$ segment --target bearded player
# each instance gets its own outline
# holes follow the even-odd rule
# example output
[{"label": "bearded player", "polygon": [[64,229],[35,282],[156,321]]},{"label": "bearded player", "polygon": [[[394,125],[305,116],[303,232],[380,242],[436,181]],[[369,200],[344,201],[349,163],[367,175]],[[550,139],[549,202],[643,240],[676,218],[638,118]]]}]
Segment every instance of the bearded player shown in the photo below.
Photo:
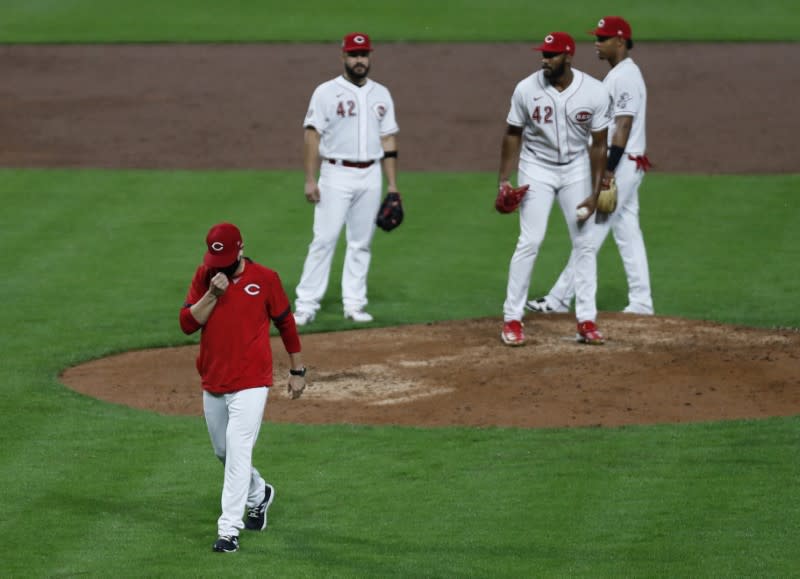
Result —
[{"label": "bearded player", "polygon": [[341,286],[344,317],[357,323],[369,323],[374,319],[365,309],[367,302],[367,278],[371,257],[371,244],[376,225],[376,215],[381,204],[382,174],[386,176],[388,193],[397,193],[397,126],[393,101],[388,88],[368,78],[372,49],[370,37],[363,33],[350,33],[343,38],[341,56],[344,69],[343,74],[318,86],[312,95],[304,122],[304,148],[305,196],[314,206],[313,236],[296,291],[295,314],[297,325],[302,326],[313,321],[326,291],[334,252],[342,227],[346,228],[347,246],[344,261]]},{"label": "bearded player", "polygon": [[525,342],[522,320],[535,261],[545,234],[552,205],[557,200],[565,217],[575,257],[576,312],[579,341],[591,344],[603,344],[603,337],[596,325],[596,255],[598,247],[592,232],[598,225],[588,218],[594,213],[601,188],[607,154],[607,128],[611,120],[610,96],[601,82],[571,66],[576,44],[568,33],[554,31],[535,49],[542,52],[541,69],[518,83],[512,96],[506,132],[502,142],[499,182],[501,188],[508,183],[518,156],[518,184],[530,186],[519,207],[520,233],[510,265],[506,297],[503,307],[504,322],[501,338],[506,345],[519,346]]}]

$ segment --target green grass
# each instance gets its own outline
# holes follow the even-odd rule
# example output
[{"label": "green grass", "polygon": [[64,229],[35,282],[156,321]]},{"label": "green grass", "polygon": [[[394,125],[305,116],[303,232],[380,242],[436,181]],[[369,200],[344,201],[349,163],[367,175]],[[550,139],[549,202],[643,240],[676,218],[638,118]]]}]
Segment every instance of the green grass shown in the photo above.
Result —
[{"label": "green grass", "polygon": [[[0,441],[1,530],[11,546],[1,555],[3,576],[194,576],[469,577],[571,576],[598,577],[791,576],[800,564],[794,545],[800,520],[795,490],[800,479],[799,418],[609,429],[427,429],[265,424],[254,460],[278,489],[268,533],[243,536],[241,553],[225,558],[211,552],[222,471],[213,455],[202,418],[162,416],[92,400],[59,385],[59,370],[77,362],[132,348],[193,343],[178,328],[177,315],[210,225],[225,218],[242,226],[247,254],[279,271],[291,295],[310,239],[311,210],[302,195],[300,172],[1,171],[0,269],[3,273],[0,348],[3,352]],[[760,326],[800,326],[796,302],[799,282],[791,267],[800,257],[793,233],[800,211],[792,201],[800,185],[800,176],[675,176],[652,173],[641,191],[642,220],[650,255],[654,294],[659,313]],[[377,233],[370,279],[371,311],[386,325],[500,315],[510,257],[518,229],[515,216],[502,216],[493,211],[493,174],[405,173],[402,177],[408,218],[391,234]],[[531,292],[547,290],[567,257],[568,243],[560,211],[555,208]],[[611,242],[601,251],[599,307],[614,310],[624,306],[626,287],[618,256]],[[341,247],[315,332],[348,328],[340,315]]]},{"label": "green grass", "polygon": [[[278,489],[266,535],[243,534],[241,552],[232,558],[210,552],[222,468],[211,455],[202,419],[158,417],[71,399],[58,406],[74,418],[69,421],[42,418],[40,423],[23,425],[42,439],[14,449],[26,461],[4,462],[5,515],[0,527],[7,536],[26,539],[3,556],[5,576],[264,576],[398,577],[643,576],[791,576],[800,560],[792,544],[800,519],[793,491],[800,473],[796,419],[640,428],[555,430],[467,429],[436,430],[358,427],[308,427],[266,424],[255,457]],[[10,484],[22,478],[26,485]]]},{"label": "green grass", "polygon": [[[7,285],[6,296],[20,305],[55,304],[64,293],[71,298],[69,314],[101,321],[99,331],[83,333],[69,350],[102,336],[105,349],[129,348],[132,331],[142,346],[184,340],[172,324],[192,274],[203,253],[205,231],[218,220],[234,220],[245,233],[246,254],[280,271],[290,293],[299,277],[310,236],[312,213],[302,194],[298,172],[1,171],[0,193],[5,197],[0,265],[21,282]],[[800,186],[800,175],[765,177],[729,176],[675,176],[652,173],[641,190],[642,222],[650,256],[655,300],[659,313],[763,326],[800,326],[800,313],[791,304],[800,287],[799,276],[787,275],[787,265],[797,263],[800,253],[792,232],[800,211],[790,200]],[[507,279],[507,267],[518,232],[516,216],[502,216],[493,211],[494,175],[487,174],[405,173],[402,179],[407,216],[403,227],[389,234],[377,231],[374,244],[375,266],[370,273],[370,296],[374,312],[386,325],[499,315]],[[547,290],[566,260],[569,246],[560,210],[553,208],[550,228],[534,273],[532,294]],[[616,311],[625,305],[626,288],[617,251],[609,238],[600,255],[599,308]],[[340,246],[317,330],[340,328]],[[141,313],[137,316],[118,320],[121,303]],[[44,313],[42,332],[61,322]],[[28,280],[46,273],[49,283],[31,287]],[[35,258],[21,264],[18,257],[34,249]]]},{"label": "green grass", "polygon": [[711,0],[704,2],[677,0],[642,3],[629,0],[603,6],[589,0],[573,0],[568,7],[557,3],[532,3],[526,0],[507,0],[499,4],[486,0],[411,0],[365,5],[354,0],[308,0],[292,3],[269,0],[169,0],[115,0],[111,3],[98,0],[6,0],[0,9],[0,42],[183,42],[338,41],[345,32],[359,29],[369,32],[379,41],[465,41],[498,42],[538,40],[551,30],[566,30],[579,37],[594,26],[600,17],[609,13],[622,14],[632,22],[636,39],[642,40],[765,40],[800,40],[800,15],[795,1]]}]

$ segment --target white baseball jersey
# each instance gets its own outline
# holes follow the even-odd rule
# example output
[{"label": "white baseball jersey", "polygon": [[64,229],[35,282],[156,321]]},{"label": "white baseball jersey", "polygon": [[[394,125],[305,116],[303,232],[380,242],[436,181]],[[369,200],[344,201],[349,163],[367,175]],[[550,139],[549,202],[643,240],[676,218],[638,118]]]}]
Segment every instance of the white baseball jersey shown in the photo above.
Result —
[{"label": "white baseball jersey", "polygon": [[507,119],[509,125],[523,127],[523,137],[520,160],[529,162],[537,160],[560,164],[566,164],[587,153],[586,145],[591,133],[607,128],[612,120],[612,108],[608,91],[600,81],[576,69],[572,69],[574,77],[570,85],[563,91],[559,91],[551,85],[540,70],[518,83],[512,96],[510,109]]},{"label": "white baseball jersey", "polygon": [[381,84],[368,79],[363,86],[358,86],[340,76],[318,86],[312,95],[303,126],[312,127],[320,133],[321,138],[319,150],[321,157],[328,159],[359,161],[379,160],[384,156],[380,138],[398,132],[393,101],[388,89]]},{"label": "white baseball jersey", "polygon": [[[608,73],[603,82],[613,99],[613,116],[634,116],[625,152],[634,156],[646,154],[646,117],[647,95],[646,86],[639,67],[629,56],[615,65]],[[614,120],[608,134],[610,146],[614,130]]]}]

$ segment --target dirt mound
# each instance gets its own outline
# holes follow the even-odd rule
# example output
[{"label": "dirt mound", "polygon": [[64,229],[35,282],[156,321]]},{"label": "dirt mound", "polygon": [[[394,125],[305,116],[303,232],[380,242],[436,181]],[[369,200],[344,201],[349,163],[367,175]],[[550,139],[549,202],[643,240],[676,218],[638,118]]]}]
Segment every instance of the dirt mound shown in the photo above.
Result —
[{"label": "dirt mound", "polygon": [[[487,319],[303,335],[310,385],[301,400],[291,401],[286,394],[284,377],[288,371],[280,340],[275,338],[277,386],[272,389],[265,417],[273,422],[385,424],[432,426],[512,426],[517,427],[614,426],[629,424],[704,421],[800,414],[800,333],[789,330],[763,330],[672,318],[605,314],[599,319],[608,339],[604,346],[584,346],[574,341],[574,317],[568,314],[529,317],[526,326],[529,341],[523,348],[508,348],[499,340],[500,320]],[[93,397],[167,414],[202,415],[201,388],[194,368],[197,346],[128,352],[68,369],[61,378],[69,387]]]}]

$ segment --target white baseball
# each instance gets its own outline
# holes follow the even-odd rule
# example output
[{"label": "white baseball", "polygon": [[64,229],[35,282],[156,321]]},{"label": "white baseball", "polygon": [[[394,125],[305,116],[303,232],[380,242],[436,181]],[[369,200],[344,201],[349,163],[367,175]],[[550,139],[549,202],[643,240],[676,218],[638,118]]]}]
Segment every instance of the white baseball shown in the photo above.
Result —
[{"label": "white baseball", "polygon": [[577,218],[582,220],[588,217],[589,213],[590,213],[588,208],[586,207],[580,207],[577,211]]}]

